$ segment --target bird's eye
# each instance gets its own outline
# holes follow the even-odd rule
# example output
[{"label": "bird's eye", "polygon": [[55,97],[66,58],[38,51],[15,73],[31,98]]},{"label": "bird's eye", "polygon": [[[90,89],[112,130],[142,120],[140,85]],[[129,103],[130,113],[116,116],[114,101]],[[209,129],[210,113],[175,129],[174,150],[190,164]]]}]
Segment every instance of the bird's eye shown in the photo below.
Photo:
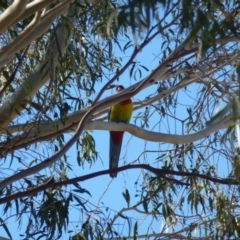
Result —
[{"label": "bird's eye", "polygon": [[124,89],[124,87],[120,85],[116,87],[116,91],[118,92]]}]

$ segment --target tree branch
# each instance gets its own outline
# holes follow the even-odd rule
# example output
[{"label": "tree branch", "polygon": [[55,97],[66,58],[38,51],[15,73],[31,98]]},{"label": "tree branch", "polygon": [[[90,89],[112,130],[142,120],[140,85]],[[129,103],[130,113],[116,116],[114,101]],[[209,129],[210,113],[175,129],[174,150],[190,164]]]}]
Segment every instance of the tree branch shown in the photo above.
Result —
[{"label": "tree branch", "polygon": [[[83,130],[94,130],[117,131],[123,131],[127,132],[136,137],[147,141],[154,142],[160,142],[176,144],[184,144],[194,142],[206,137],[219,130],[229,127],[229,125],[234,123],[234,117],[232,114],[227,116],[213,124],[208,126],[204,129],[198,132],[186,135],[169,134],[150,131],[146,130],[142,128],[131,124],[111,122],[95,121],[91,121],[86,123]],[[15,139],[15,142],[9,142],[11,143],[5,142],[1,143],[0,152],[5,155],[7,153],[22,148],[24,148],[34,143],[48,140],[58,136],[60,134],[72,131],[75,129],[77,124],[75,123],[55,133],[41,137],[35,138],[31,140],[25,141],[24,137],[22,140],[21,138]]]},{"label": "tree branch", "polygon": [[[196,177],[216,183],[227,185],[239,185],[239,184],[236,180],[230,179],[223,179],[214,177],[207,175],[191,172],[181,172],[173,170],[155,168],[150,166],[146,164],[138,164],[134,165],[128,165],[112,170],[105,170],[93,173],[79,177],[74,178],[59,182],[55,182],[51,180],[44,184],[40,186],[30,189],[26,191],[16,193],[6,197],[0,199],[0,204],[1,204],[5,203],[14,199],[20,198],[28,196],[32,196],[41,191],[45,190],[49,188],[54,188],[64,186],[78,182],[84,181],[100,176],[108,174],[111,172],[120,172],[131,169],[144,169],[151,172],[157,176],[160,177],[165,178],[165,175],[179,176],[186,177],[192,177],[196,178]],[[5,182],[5,180],[3,180],[0,184],[0,189],[2,189]],[[171,179],[172,182],[175,179]],[[186,183],[182,183],[184,185],[186,185]],[[178,184],[181,184],[179,181]],[[24,170],[22,171],[26,171],[28,170]]]},{"label": "tree branch", "polygon": [[40,11],[48,6],[54,2],[54,0],[36,0],[26,5],[25,11],[23,13],[19,18],[15,20],[14,24],[15,24],[20,21],[35,14],[36,12]]},{"label": "tree branch", "polygon": [[[19,42],[23,41],[27,40],[26,39],[29,35],[37,26],[40,20],[41,15],[40,12],[37,12],[35,15],[34,19],[30,22],[28,26],[19,34],[17,38],[16,38],[4,48],[3,47],[0,51],[0,59],[3,59],[9,52],[13,50],[16,51],[16,49],[15,49],[19,43]],[[28,45],[27,43],[26,46]]]},{"label": "tree branch", "polygon": [[9,45],[5,47],[0,51],[3,52],[3,55],[0,55],[0,59],[3,60],[5,55],[8,55],[8,57],[14,55],[18,52],[24,48],[47,31],[51,25],[54,20],[62,14],[69,8],[71,1],[67,1],[60,4],[46,12],[38,21],[37,27],[35,26],[34,28],[32,27],[28,30],[25,32],[26,28],[13,42],[14,42],[14,47],[9,47]]},{"label": "tree branch", "polygon": [[7,28],[11,26],[14,21],[20,16],[22,15],[22,14],[25,10],[28,0],[15,0],[0,16],[0,33],[3,33]]},{"label": "tree branch", "polygon": [[[19,104],[19,99],[24,99],[33,97],[39,89],[42,86],[49,80],[50,76],[50,62],[51,53],[46,52],[44,62],[38,63],[33,71],[25,81],[21,85],[15,92],[12,96],[8,98],[6,102],[0,107],[0,127],[4,127],[12,120],[17,116],[18,112],[21,112],[22,108]],[[69,30],[65,24],[57,31],[58,39],[61,39],[61,51],[64,52],[67,45],[66,40],[66,36],[70,36],[72,34],[66,34]],[[77,19],[75,6],[71,6],[67,15],[66,16],[71,24],[74,24]],[[57,48],[54,43],[56,41],[52,40],[53,44],[51,45],[54,47],[49,50],[53,52],[54,61],[56,61],[59,53]],[[38,27],[41,26],[45,29],[47,27],[40,25],[45,22],[41,22]],[[61,8],[60,10],[65,12],[65,8]],[[58,11],[57,14],[61,14]],[[34,30],[33,32],[30,34],[34,34]],[[81,10],[78,8],[79,12]],[[49,15],[51,19],[51,17],[53,16]]]}]

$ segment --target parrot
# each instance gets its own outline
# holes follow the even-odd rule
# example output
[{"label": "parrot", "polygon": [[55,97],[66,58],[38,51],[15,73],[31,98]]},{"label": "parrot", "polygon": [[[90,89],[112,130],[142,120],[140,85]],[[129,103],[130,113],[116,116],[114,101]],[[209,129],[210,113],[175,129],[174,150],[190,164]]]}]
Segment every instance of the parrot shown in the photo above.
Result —
[{"label": "parrot", "polygon": [[[133,108],[133,103],[131,99],[130,98],[125,100],[124,100],[116,104],[111,107],[108,116],[108,121],[113,122],[120,122],[129,123],[132,114]],[[109,158],[109,170],[114,169],[118,167],[118,165],[120,154],[124,132],[122,131],[110,131],[110,137]],[[116,87],[116,91],[117,93],[123,90],[125,88],[121,85],[117,85]],[[117,173],[110,173],[110,177],[114,178],[115,177],[117,176]]]}]

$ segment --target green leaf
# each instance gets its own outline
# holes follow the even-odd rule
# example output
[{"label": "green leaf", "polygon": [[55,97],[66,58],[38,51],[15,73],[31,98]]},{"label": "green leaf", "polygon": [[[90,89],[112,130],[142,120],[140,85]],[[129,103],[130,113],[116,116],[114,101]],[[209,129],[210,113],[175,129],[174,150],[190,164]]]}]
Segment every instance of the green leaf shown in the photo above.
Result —
[{"label": "green leaf", "polygon": [[146,213],[148,213],[148,202],[146,197],[144,197],[143,202],[143,207]]},{"label": "green leaf", "polygon": [[137,240],[138,236],[138,225],[137,220],[134,225],[134,230],[133,239],[136,240]]},{"label": "green leaf", "polygon": [[111,58],[112,56],[112,50],[113,46],[112,48],[112,42],[110,41],[108,41],[108,48],[109,46],[108,51],[108,57]]},{"label": "green leaf", "polygon": [[125,189],[125,193],[124,191],[122,194],[127,203],[128,207],[130,206],[130,195],[128,189]]},{"label": "green leaf", "polygon": [[130,218],[126,216],[125,216],[119,212],[118,215],[122,218],[126,220],[127,220],[128,224],[128,227],[129,231],[128,235],[130,235],[131,225],[132,225],[131,222],[131,218]]},{"label": "green leaf", "polygon": [[130,78],[132,78],[132,75],[136,65],[136,62],[134,62],[131,67],[130,70]]},{"label": "green leaf", "polygon": [[10,239],[12,239],[11,233],[10,232],[8,228],[4,222],[2,218],[0,218],[0,224],[4,229]]},{"label": "green leaf", "polygon": [[235,170],[234,171],[236,180],[240,183],[240,163],[237,163],[235,167]]},{"label": "green leaf", "polygon": [[85,208],[85,203],[82,203],[82,202],[79,197],[78,197],[74,195],[73,194],[73,198],[79,203],[75,206],[82,206],[85,211],[88,211],[86,207]]},{"label": "green leaf", "polygon": [[129,41],[124,45],[123,50],[124,54],[125,52],[128,48],[129,48],[133,46],[132,41]]}]

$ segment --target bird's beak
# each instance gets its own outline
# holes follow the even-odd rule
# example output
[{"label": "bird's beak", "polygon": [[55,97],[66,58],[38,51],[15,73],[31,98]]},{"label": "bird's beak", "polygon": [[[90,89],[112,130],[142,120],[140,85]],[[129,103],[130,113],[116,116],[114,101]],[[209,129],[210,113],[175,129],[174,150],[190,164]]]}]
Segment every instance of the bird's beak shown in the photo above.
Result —
[{"label": "bird's beak", "polygon": [[108,86],[107,90],[110,90],[116,87],[117,86],[113,84],[109,86]]}]

